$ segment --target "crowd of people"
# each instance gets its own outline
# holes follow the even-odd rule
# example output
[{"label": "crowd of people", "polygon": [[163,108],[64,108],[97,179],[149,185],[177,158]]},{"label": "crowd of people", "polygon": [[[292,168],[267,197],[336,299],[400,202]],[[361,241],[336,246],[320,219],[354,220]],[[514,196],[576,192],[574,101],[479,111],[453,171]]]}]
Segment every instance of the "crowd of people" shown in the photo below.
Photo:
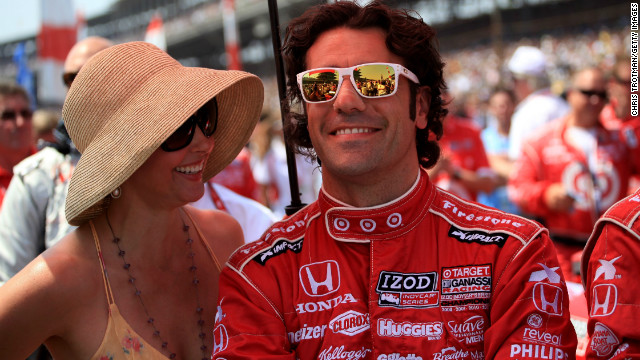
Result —
[{"label": "crowd of people", "polygon": [[[315,6],[288,24],[283,50],[288,80],[287,102],[291,110],[283,126],[273,79],[260,80],[250,73],[184,67],[157,47],[139,41],[115,45],[105,38],[91,37],[78,42],[68,54],[63,79],[69,90],[62,113],[30,109],[28,94],[16,84],[0,84],[0,336],[0,354],[22,360],[42,344],[59,358],[118,359],[121,353],[151,358],[263,358],[268,355],[305,359],[351,358],[356,359],[444,358],[456,352],[465,358],[632,358],[640,354],[640,335],[634,326],[637,291],[625,281],[638,275],[640,227],[640,118],[630,115],[631,70],[629,29],[562,37],[548,36],[507,44],[503,60],[489,46],[440,54],[434,29],[412,14],[374,1],[365,6],[347,1]],[[570,287],[583,284],[589,341],[582,354],[569,310]],[[400,69],[377,79],[356,78],[358,67],[369,63]],[[291,201],[289,174],[295,174],[304,208],[292,215],[285,210]],[[289,172],[285,141],[295,150],[296,170]]]}]

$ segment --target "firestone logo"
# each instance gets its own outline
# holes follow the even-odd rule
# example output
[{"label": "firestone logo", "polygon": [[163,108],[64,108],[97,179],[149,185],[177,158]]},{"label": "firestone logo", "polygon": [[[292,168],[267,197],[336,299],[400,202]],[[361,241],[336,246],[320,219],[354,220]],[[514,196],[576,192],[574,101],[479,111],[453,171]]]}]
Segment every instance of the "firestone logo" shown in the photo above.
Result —
[{"label": "firestone logo", "polygon": [[458,217],[464,218],[468,221],[485,222],[489,222],[495,225],[502,224],[510,225],[516,228],[523,226],[524,224],[509,219],[492,217],[492,216],[486,214],[480,215],[472,213],[467,214],[459,209],[452,203],[444,199],[443,204],[443,209],[447,210]]}]

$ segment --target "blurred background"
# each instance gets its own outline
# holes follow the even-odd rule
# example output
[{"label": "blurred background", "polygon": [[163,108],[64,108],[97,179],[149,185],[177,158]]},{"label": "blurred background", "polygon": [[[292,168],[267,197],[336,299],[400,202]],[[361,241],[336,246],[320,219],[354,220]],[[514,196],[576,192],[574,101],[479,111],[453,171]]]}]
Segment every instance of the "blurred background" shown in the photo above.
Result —
[{"label": "blurred background", "polygon": [[[62,63],[68,50],[78,38],[94,35],[106,37],[117,43],[145,39],[165,45],[168,53],[185,65],[222,69],[239,68],[259,75],[265,83],[267,99],[265,105],[277,109],[277,89],[267,0],[23,0],[17,2],[2,0],[0,28],[0,77],[9,80],[19,78],[19,82],[29,85],[36,97],[36,107],[59,107],[63,103],[65,91],[60,80],[62,69],[55,62]],[[588,65],[611,66],[617,54],[629,54],[629,40],[630,4],[624,0],[388,0],[391,6],[411,9],[437,29],[441,50],[447,62],[447,78],[451,92],[459,98],[464,94],[467,115],[473,118],[487,99],[491,87],[504,80],[504,63],[519,44],[530,44],[540,47],[551,61],[550,72],[554,92],[561,93],[572,69]],[[289,20],[320,0],[278,0],[281,29],[285,28]],[[24,71],[31,73],[31,78],[24,79]]]}]

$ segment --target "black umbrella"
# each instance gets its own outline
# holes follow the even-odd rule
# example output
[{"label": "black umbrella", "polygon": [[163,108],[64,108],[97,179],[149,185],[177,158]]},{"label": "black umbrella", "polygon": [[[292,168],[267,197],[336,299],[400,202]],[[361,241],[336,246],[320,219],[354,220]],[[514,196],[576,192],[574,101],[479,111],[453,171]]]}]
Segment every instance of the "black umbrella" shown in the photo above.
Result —
[{"label": "black umbrella", "polygon": [[[284,129],[286,114],[285,104],[286,90],[284,68],[282,59],[281,46],[280,30],[277,0],[268,0],[271,27],[272,39],[276,69],[276,73],[283,126]],[[289,181],[291,196],[291,204],[285,207],[285,214],[292,215],[304,206],[301,202],[297,174],[296,161],[293,149],[286,137],[285,132],[285,144]]]}]

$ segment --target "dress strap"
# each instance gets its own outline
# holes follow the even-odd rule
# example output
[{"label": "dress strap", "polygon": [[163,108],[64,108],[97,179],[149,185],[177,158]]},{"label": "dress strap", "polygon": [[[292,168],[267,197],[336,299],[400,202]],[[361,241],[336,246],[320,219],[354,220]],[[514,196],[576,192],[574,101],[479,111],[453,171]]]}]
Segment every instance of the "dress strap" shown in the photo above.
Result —
[{"label": "dress strap", "polygon": [[215,265],[220,273],[222,269],[219,261],[216,256],[214,252],[206,241],[204,236],[194,220],[193,219],[190,213],[187,209],[183,207],[182,209],[189,218],[195,229],[198,234],[201,241],[207,250],[214,261]]},{"label": "dress strap", "polygon": [[90,220],[90,225],[93,236],[96,249],[102,271],[103,282],[105,287],[105,291],[109,305],[113,304],[114,302],[112,291],[108,280],[108,276],[101,249],[97,232],[94,225],[93,220]]}]

